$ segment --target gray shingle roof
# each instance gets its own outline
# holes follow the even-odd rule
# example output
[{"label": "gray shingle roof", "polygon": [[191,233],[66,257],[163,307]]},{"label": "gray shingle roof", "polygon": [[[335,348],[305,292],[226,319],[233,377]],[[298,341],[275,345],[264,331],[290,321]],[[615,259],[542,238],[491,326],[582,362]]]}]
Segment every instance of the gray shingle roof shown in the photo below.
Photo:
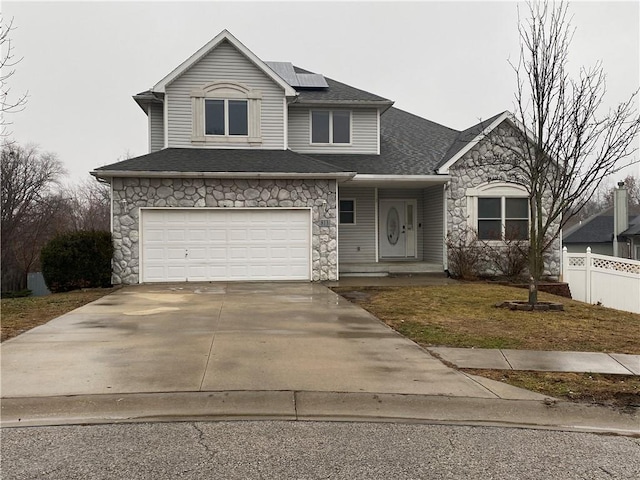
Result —
[{"label": "gray shingle roof", "polygon": [[[329,78],[325,77],[329,88],[315,88],[311,89],[303,88],[296,88],[298,95],[297,101],[301,103],[308,102],[330,102],[381,103],[387,103],[391,105],[392,101],[369,92],[350,86]],[[296,73],[313,73],[298,67],[294,67]]]},{"label": "gray shingle roof", "polygon": [[[612,242],[613,238],[614,222],[614,218],[612,214],[612,209],[607,209],[603,214],[595,215],[581,224],[572,227],[572,231],[563,238],[563,243],[572,244],[595,243],[607,243]],[[631,225],[634,221],[634,216],[629,216],[629,224]]]},{"label": "gray shingle roof", "polygon": [[96,171],[140,171],[161,172],[165,171],[176,172],[254,172],[320,174],[337,173],[345,171],[320,160],[288,150],[253,150],[194,148],[168,148],[159,151],[97,168]]},{"label": "gray shingle roof", "polygon": [[629,217],[629,228],[620,234],[620,236],[629,236],[640,235],[640,215],[633,217]]},{"label": "gray shingle roof", "polygon": [[381,117],[381,138],[380,155],[342,154],[313,154],[314,157],[348,170],[364,174],[410,175],[434,175],[436,167],[444,154],[460,132],[441,125],[396,108],[390,108]]}]

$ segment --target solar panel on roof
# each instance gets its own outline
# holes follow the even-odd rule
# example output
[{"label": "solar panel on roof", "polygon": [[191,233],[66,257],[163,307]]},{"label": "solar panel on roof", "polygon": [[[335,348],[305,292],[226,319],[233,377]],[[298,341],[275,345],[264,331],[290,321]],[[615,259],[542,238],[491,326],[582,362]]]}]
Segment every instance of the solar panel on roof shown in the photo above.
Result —
[{"label": "solar panel on roof", "polygon": [[292,64],[289,62],[265,62],[271,69],[290,85],[294,87],[297,82],[297,76],[294,69]]},{"label": "solar panel on roof", "polygon": [[314,88],[328,88],[328,84],[321,74],[305,73],[307,74],[297,74],[294,69],[293,65],[289,62],[265,62],[268,66],[286,82],[293,87]]},{"label": "solar panel on roof", "polygon": [[302,87],[307,87],[328,88],[328,84],[323,76],[319,74],[302,74],[298,73],[297,76],[298,82],[297,86]]}]

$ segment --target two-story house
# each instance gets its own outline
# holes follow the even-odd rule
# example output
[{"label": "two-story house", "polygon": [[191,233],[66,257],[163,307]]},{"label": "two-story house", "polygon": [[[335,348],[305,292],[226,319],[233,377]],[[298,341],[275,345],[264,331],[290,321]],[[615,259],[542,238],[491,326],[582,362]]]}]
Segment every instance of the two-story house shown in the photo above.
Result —
[{"label": "two-story house", "polygon": [[[112,184],[112,227],[115,249],[113,268],[114,283],[237,280],[336,280],[340,274],[439,271],[447,267],[446,235],[465,225],[477,230],[479,235],[499,242],[507,229],[520,231],[526,239],[528,220],[525,189],[509,181],[509,174],[489,160],[485,168],[478,168],[484,159],[493,160],[495,148],[487,134],[515,127],[507,111],[460,132],[392,107],[392,101],[283,62],[263,62],[229,32],[223,31],[151,88],[133,97],[148,117],[150,153],[96,169],[92,174]],[[558,274],[560,244],[548,264],[549,274]]]}]

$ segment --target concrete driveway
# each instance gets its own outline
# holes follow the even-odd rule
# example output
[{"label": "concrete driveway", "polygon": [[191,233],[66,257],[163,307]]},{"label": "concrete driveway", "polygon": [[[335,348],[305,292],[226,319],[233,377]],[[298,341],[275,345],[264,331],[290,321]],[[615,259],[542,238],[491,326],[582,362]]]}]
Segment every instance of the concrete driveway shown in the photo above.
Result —
[{"label": "concrete driveway", "polygon": [[284,391],[365,392],[462,396],[495,399],[498,394],[470,377],[447,367],[415,344],[398,335],[365,311],[338,296],[322,285],[306,283],[219,283],[129,286],[2,344],[2,394],[3,398],[120,393],[230,391]]},{"label": "concrete driveway", "polygon": [[628,433],[630,419],[612,410],[560,402],[492,380],[470,376],[450,368],[367,313],[321,285],[305,283],[222,283],[214,284],[144,285],[127,287],[1,344],[2,427],[147,421],[260,419],[307,420],[396,420],[425,422],[533,426]]}]

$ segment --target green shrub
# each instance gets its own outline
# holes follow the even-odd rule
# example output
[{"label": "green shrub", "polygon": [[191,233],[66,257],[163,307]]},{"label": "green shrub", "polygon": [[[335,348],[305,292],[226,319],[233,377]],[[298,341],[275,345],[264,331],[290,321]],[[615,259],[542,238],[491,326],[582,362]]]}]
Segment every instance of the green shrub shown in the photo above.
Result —
[{"label": "green shrub", "polygon": [[107,287],[111,286],[111,260],[113,253],[113,246],[110,232],[101,231],[81,231],[58,235],[43,247],[41,254],[42,271],[45,282],[50,290],[55,293],[84,288]]}]

